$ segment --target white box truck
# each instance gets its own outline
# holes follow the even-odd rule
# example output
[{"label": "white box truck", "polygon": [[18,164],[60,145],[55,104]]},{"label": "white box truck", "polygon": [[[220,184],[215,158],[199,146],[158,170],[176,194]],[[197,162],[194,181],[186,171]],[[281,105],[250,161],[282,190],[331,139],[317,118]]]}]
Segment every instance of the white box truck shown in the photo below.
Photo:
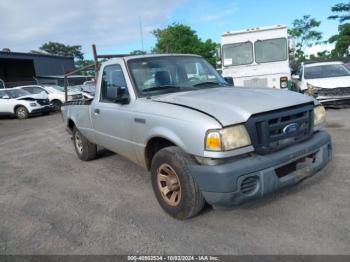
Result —
[{"label": "white box truck", "polygon": [[232,77],[236,86],[257,87],[284,88],[290,87],[291,73],[289,62],[289,50],[295,50],[295,43],[294,39],[288,39],[287,26],[280,25],[275,26],[251,28],[243,30],[226,32],[221,36],[221,46],[217,51],[218,64],[224,77]]}]

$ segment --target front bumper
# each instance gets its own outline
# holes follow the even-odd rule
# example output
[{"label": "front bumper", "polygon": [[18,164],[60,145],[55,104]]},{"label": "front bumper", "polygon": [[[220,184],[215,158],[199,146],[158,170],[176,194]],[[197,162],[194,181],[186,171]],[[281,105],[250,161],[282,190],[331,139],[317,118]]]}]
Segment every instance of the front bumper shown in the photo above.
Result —
[{"label": "front bumper", "polygon": [[317,97],[317,99],[324,107],[329,108],[346,108],[350,107],[350,96],[345,96],[347,97]]},{"label": "front bumper", "polygon": [[39,108],[36,108],[31,111],[30,110],[30,114],[36,114],[45,113],[52,112],[53,110],[53,106],[51,105],[46,105],[48,106],[43,106]]},{"label": "front bumper", "polygon": [[198,185],[208,203],[212,205],[227,206],[234,206],[246,201],[258,198],[287,186],[293,185],[307,177],[311,176],[323,168],[331,159],[332,152],[330,135],[327,132],[319,131],[308,140],[271,154],[265,155],[257,155],[245,158],[228,163],[214,166],[194,165],[190,167],[191,174]]}]

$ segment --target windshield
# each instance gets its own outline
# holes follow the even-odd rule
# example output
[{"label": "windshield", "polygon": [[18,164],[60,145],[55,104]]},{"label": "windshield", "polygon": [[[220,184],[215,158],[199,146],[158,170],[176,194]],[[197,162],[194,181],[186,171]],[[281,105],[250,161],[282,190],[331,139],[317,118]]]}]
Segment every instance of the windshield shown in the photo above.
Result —
[{"label": "windshield", "polygon": [[6,89],[6,90],[11,98],[16,98],[24,96],[30,95],[30,93],[24,90],[20,89]]},{"label": "windshield", "polygon": [[305,67],[304,70],[304,78],[307,79],[315,79],[322,78],[337,77],[350,76],[350,71],[344,65],[340,64],[335,64],[331,65],[325,65],[319,66]]},{"label": "windshield", "polygon": [[141,95],[147,95],[164,93],[186,91],[194,90],[204,88],[209,88],[227,85],[226,81],[216,72],[217,71],[202,58],[193,56],[163,56],[159,57],[148,57],[129,60],[128,65],[130,69],[133,80],[138,90]]},{"label": "windshield", "polygon": [[253,63],[253,44],[250,42],[242,42],[244,43],[239,43],[224,45],[223,48],[223,60],[224,66],[231,66],[244,65]]},{"label": "windshield", "polygon": [[283,61],[287,59],[287,42],[286,38],[279,38],[277,39],[259,40],[255,42],[255,59],[257,63],[263,63],[272,62]]}]

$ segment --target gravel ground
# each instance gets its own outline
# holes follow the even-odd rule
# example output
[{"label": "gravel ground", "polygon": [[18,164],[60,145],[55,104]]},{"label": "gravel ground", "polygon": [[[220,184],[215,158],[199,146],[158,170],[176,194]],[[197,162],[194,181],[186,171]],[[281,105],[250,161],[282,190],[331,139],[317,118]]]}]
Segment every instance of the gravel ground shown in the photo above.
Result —
[{"label": "gravel ground", "polygon": [[60,114],[32,118],[22,121],[14,119],[0,119],[0,254],[194,254],[350,254],[350,125],[349,120],[350,110],[328,110],[327,128],[333,138],[334,152],[333,161],[317,175],[297,185],[255,202],[246,204],[232,210],[214,210],[208,206],[201,215],[186,221],[177,221],[165,214],[157,203],[152,191],[148,172],[119,156],[102,150],[97,161],[83,162],[76,157],[72,143],[63,126]]}]

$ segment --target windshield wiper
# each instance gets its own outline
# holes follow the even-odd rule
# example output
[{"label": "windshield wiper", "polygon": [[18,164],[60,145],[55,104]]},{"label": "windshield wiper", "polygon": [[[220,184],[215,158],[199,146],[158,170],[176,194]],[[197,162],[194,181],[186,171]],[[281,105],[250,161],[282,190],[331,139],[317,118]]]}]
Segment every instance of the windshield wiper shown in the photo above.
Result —
[{"label": "windshield wiper", "polygon": [[174,89],[177,90],[182,88],[180,86],[170,85],[158,85],[160,86],[155,86],[148,88],[142,90],[142,92],[143,92],[157,91],[162,90]]},{"label": "windshield wiper", "polygon": [[212,85],[226,86],[227,85],[221,82],[213,81],[205,81],[207,82],[202,82],[192,85],[195,87],[199,86]]}]

